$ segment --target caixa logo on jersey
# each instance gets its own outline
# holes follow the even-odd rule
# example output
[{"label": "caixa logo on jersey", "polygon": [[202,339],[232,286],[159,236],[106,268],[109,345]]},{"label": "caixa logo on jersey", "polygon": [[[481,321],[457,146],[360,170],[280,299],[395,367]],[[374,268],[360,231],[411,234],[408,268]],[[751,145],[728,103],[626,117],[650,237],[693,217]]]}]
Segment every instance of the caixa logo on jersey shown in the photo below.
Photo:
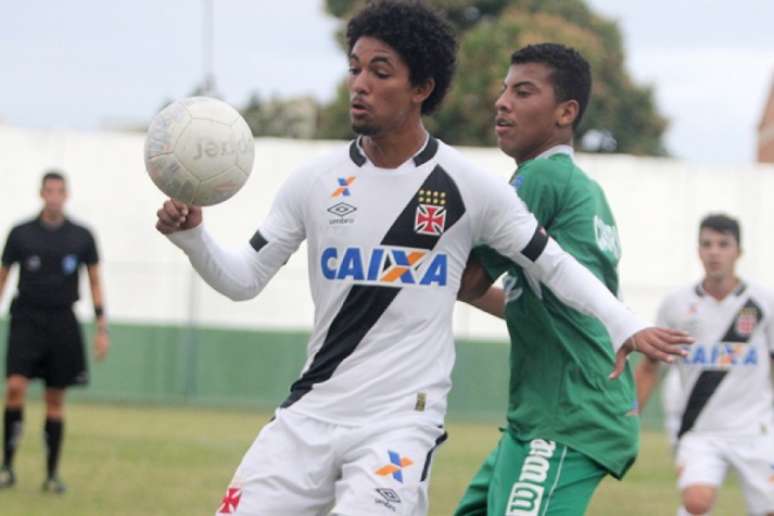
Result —
[{"label": "caixa logo on jersey", "polygon": [[321,252],[320,263],[323,276],[329,280],[353,281],[358,283],[402,287],[407,285],[424,286],[445,286],[447,282],[447,255],[443,253],[432,254],[426,250],[391,247],[378,247],[368,250],[358,247],[348,247],[343,249],[328,247]]}]

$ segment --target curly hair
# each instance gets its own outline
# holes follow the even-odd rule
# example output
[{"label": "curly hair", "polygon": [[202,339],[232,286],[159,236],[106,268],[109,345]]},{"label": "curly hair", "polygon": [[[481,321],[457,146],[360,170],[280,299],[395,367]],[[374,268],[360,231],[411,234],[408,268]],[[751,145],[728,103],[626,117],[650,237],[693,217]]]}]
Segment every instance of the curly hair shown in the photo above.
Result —
[{"label": "curly hair", "polygon": [[589,63],[577,50],[557,43],[542,43],[524,47],[514,52],[511,57],[511,64],[542,63],[553,69],[552,77],[555,94],[558,101],[576,100],[579,105],[579,113],[573,123],[573,128],[577,128],[583,116],[589,101],[591,89],[591,72]]},{"label": "curly hair", "polygon": [[421,114],[429,114],[436,110],[447,93],[455,70],[457,43],[452,28],[439,12],[434,10],[419,0],[378,0],[371,2],[348,22],[346,33],[349,53],[360,37],[372,37],[385,43],[394,49],[409,67],[411,84],[415,86],[423,84],[430,79],[434,80],[435,86],[428,98],[422,103]]}]

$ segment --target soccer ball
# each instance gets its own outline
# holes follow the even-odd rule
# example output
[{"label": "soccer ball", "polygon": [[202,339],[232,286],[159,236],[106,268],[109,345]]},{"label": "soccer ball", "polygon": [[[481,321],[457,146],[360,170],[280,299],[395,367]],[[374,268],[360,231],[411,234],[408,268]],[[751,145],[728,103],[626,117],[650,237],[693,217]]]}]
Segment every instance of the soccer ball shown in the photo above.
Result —
[{"label": "soccer ball", "polygon": [[243,186],[251,173],[254,157],[254,141],[250,128],[237,111],[225,102],[209,97],[190,97],[172,103],[157,114],[151,121],[145,141],[144,156],[146,169],[156,186],[168,196],[183,203],[199,206],[208,206],[222,202],[231,197]]}]

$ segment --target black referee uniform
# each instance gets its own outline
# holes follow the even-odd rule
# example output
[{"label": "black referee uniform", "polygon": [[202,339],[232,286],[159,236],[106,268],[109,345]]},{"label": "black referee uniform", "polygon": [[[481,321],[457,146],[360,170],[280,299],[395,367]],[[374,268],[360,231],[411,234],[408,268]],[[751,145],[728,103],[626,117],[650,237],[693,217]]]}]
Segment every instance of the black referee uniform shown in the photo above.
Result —
[{"label": "black referee uniform", "polygon": [[39,217],[12,228],[2,255],[2,265],[9,268],[14,262],[19,264],[18,292],[11,305],[11,317],[6,362],[6,377],[16,374],[31,378],[42,378],[48,388],[64,388],[88,383],[87,361],[80,326],[71,308],[78,299],[79,270],[81,266],[97,264],[98,256],[95,241],[90,231],[66,218],[63,223],[55,227],[46,226]]}]

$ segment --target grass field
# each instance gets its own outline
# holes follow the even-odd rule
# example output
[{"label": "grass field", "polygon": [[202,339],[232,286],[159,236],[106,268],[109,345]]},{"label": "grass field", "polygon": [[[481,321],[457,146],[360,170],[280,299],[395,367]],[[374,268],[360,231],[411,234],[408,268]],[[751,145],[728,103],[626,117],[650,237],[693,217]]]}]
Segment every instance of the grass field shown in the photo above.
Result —
[{"label": "grass field", "polygon": [[[70,490],[64,497],[40,493],[43,465],[41,405],[32,403],[25,414],[25,433],[17,459],[18,484],[14,489],[0,492],[0,516],[174,516],[212,515],[239,460],[268,416],[251,412],[187,408],[120,406],[74,404],[69,407],[62,471]],[[624,482],[604,481],[587,513],[595,516],[669,516],[674,514],[677,500],[667,442],[661,434],[648,433],[643,436],[643,444],[639,460]],[[449,516],[479,463],[497,440],[498,434],[494,425],[451,423],[449,427],[450,440],[442,448],[435,462],[431,492],[431,515]],[[736,516],[744,514],[740,491],[735,484],[722,490],[715,516]]]}]

